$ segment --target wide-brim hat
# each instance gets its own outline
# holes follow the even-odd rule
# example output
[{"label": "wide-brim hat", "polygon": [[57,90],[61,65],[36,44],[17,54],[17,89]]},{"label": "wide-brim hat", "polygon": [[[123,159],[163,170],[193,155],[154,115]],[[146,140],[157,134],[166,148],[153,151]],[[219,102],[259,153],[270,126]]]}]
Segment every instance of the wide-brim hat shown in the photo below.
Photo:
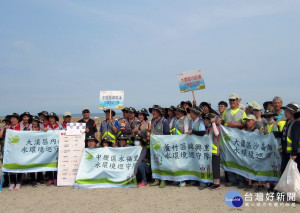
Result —
[{"label": "wide-brim hat", "polygon": [[276,113],[274,111],[266,110],[265,111],[261,116],[262,118],[272,116],[276,116]]},{"label": "wide-brim hat", "polygon": [[197,114],[199,114],[203,113],[202,109],[200,107],[194,106],[192,107],[187,109],[187,113],[191,113],[189,112],[192,111]]},{"label": "wide-brim hat", "polygon": [[57,113],[51,112],[47,117],[48,121],[50,117],[54,117],[56,121],[59,121],[59,117],[55,114]]},{"label": "wide-brim hat", "polygon": [[[112,117],[116,115],[116,112],[115,111],[111,109],[111,110]],[[102,111],[106,112],[104,113],[108,112],[109,114],[110,110],[110,109],[107,109]]]},{"label": "wide-brim hat", "polygon": [[41,111],[43,112],[39,112],[38,115],[39,116],[44,115],[46,117],[50,114],[46,111]]},{"label": "wide-brim hat", "polygon": [[14,117],[18,119],[20,122],[20,117],[18,113],[14,113],[10,114],[8,118],[10,119],[10,118]]},{"label": "wide-brim hat", "polygon": [[211,103],[209,102],[201,102],[199,106],[200,107],[202,111],[204,111],[203,108],[203,106],[208,106],[208,107],[210,111],[210,113],[212,113],[218,115],[218,111],[217,113],[211,106]]},{"label": "wide-brim hat", "polygon": [[191,101],[181,101],[180,105],[184,106],[184,104],[186,104],[190,107],[192,107],[192,105]]},{"label": "wide-brim hat", "polygon": [[28,112],[25,112],[20,115],[20,120],[23,120],[23,118],[25,115],[29,116],[30,121],[32,119],[32,115]]},{"label": "wide-brim hat", "polygon": [[287,109],[294,114],[299,113],[300,112],[299,109],[300,111],[300,106],[298,104],[294,103],[291,103],[286,106],[280,108],[285,110],[286,109]]},{"label": "wide-brim hat", "polygon": [[124,111],[128,112],[128,108],[126,107],[125,107],[120,111],[124,112]]},{"label": "wide-brim hat", "polygon": [[181,104],[176,107],[176,111],[180,111],[185,115],[187,115],[187,113]]},{"label": "wide-brim hat", "polygon": [[215,117],[214,114],[210,113],[207,113],[203,115],[202,118],[205,119],[209,119],[209,120]]},{"label": "wide-brim hat", "polygon": [[270,104],[274,105],[273,104],[273,102],[271,101],[267,101],[263,103],[264,110],[265,109],[267,109],[267,106]]},{"label": "wide-brim hat", "polygon": [[136,109],[133,107],[129,107],[128,110],[128,112],[135,113],[136,113]]},{"label": "wide-brim hat", "polygon": [[146,116],[149,116],[147,109],[143,108],[142,109],[137,111],[137,114],[142,114]]},{"label": "wide-brim hat", "polygon": [[246,117],[242,119],[244,120],[252,120],[256,121],[257,120],[255,116],[251,114]]},{"label": "wide-brim hat", "polygon": [[31,118],[32,121],[38,121],[36,122],[41,123],[39,116],[32,116],[32,120]]},{"label": "wide-brim hat", "polygon": [[86,138],[86,143],[88,143],[88,141],[95,141],[96,145],[98,142],[98,140],[92,136],[90,136]]},{"label": "wide-brim hat", "polygon": [[163,114],[164,116],[164,112],[165,113],[163,108],[161,106],[157,105],[153,105],[153,107],[151,108],[149,108],[149,112],[152,113],[153,110],[158,110],[162,116]]},{"label": "wide-brim hat", "polygon": [[127,135],[122,134],[117,138],[119,142],[119,140],[127,140],[128,139]]},{"label": "wide-brim hat", "polygon": [[6,115],[4,119],[2,121],[3,123],[10,122],[9,115]]}]

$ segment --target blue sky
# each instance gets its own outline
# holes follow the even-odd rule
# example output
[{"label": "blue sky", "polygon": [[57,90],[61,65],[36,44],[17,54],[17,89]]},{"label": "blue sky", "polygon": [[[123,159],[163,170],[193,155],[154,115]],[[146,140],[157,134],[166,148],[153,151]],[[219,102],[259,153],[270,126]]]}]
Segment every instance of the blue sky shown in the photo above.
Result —
[{"label": "blue sky", "polygon": [[300,0],[279,1],[275,0],[256,0],[242,1],[238,0],[216,1],[168,1],[100,1],[36,0],[16,1],[1,1],[0,14],[0,52],[1,96],[0,115],[16,112],[21,113],[27,110],[35,114],[43,109],[60,113],[66,112],[80,113],[82,108],[89,107],[92,112],[100,112],[98,106],[100,90],[125,90],[125,105],[140,108],[159,104],[163,106],[176,105],[182,100],[192,100],[192,93],[180,93],[176,75],[178,73],[202,68],[207,89],[195,92],[198,103],[202,101],[210,101],[215,109],[219,100],[227,100],[230,93],[238,93],[243,99],[243,103],[255,100],[262,104],[266,100],[270,100],[276,95],[282,96],[285,104],[292,102],[300,102],[299,94],[300,36]]}]

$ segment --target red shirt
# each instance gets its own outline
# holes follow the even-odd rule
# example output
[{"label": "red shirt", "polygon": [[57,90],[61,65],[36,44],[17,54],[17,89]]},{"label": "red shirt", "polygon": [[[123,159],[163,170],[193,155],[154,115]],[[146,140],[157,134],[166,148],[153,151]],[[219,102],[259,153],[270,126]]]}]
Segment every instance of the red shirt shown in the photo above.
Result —
[{"label": "red shirt", "polygon": [[46,128],[54,130],[58,128],[59,126],[59,124],[55,123],[55,124],[53,127],[50,123],[46,123],[48,124],[44,127]]},{"label": "red shirt", "polygon": [[12,124],[9,128],[9,129],[16,130],[20,131],[20,123],[17,124],[17,125],[13,127]]}]

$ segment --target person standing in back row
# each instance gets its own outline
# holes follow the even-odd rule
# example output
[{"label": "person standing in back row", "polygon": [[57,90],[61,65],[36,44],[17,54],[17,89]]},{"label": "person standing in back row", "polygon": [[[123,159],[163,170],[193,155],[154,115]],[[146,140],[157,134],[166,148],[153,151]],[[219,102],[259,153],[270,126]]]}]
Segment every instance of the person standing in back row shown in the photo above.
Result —
[{"label": "person standing in back row", "polygon": [[[83,118],[78,121],[78,123],[86,123],[86,127],[85,138],[89,138],[87,137],[91,136],[94,138],[97,138],[97,131],[96,122],[92,119],[90,117],[90,110],[87,108],[86,108],[82,110],[82,112]],[[87,147],[87,142],[85,145],[86,149]]]}]

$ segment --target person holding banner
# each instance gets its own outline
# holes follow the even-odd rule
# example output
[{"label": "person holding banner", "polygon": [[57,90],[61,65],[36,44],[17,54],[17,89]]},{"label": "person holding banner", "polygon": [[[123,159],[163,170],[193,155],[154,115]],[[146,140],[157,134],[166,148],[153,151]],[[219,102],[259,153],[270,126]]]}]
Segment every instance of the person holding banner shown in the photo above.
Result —
[{"label": "person holding banner", "polygon": [[[225,111],[222,118],[222,124],[228,127],[233,128],[237,128],[241,129],[244,127],[244,123],[243,119],[247,117],[245,111],[240,108],[240,103],[241,99],[238,94],[232,93],[229,97],[229,102],[230,108]],[[236,174],[232,172],[227,172],[229,182],[228,182],[224,185],[227,187],[234,186],[238,186],[238,184],[240,188],[244,188],[246,183],[246,182],[245,178]]]},{"label": "person holding banner", "polygon": [[[55,130],[62,130],[63,128],[59,123],[58,125],[59,117],[55,114],[57,113],[51,112],[47,117],[47,118],[49,122],[44,128],[44,131]],[[51,172],[53,171],[49,171],[45,173],[48,178],[48,181],[47,186],[49,186],[53,184],[56,186],[57,184],[57,171]]]},{"label": "person holding banner", "polygon": [[119,124],[117,120],[113,119],[113,118],[115,115],[116,114],[114,110],[108,109],[106,110],[104,110],[104,111],[106,115],[106,119],[101,122],[100,129],[100,142],[106,137],[109,142],[111,142],[113,148],[117,146],[116,141],[116,136],[118,132],[119,126]]},{"label": "person holding banner", "polygon": [[[16,190],[20,190],[22,181],[22,173],[9,173],[10,181],[9,187],[9,191]],[[14,114],[9,115],[10,122],[11,124],[8,128],[13,130],[20,131],[20,124],[19,122],[20,118],[18,114],[16,113],[12,113]]]},{"label": "person holding banner", "polygon": [[[170,126],[167,120],[163,117],[164,113],[164,111],[162,107],[158,105],[153,105],[153,107],[151,108],[149,108],[149,112],[153,114],[153,118],[151,121],[151,135],[170,135]],[[165,180],[163,180],[155,179],[155,181],[149,186],[155,186],[159,185],[159,188],[163,188],[167,185],[166,184]]]},{"label": "person holding banner", "polygon": [[138,135],[135,138],[136,141],[140,141],[140,146],[143,147],[138,160],[136,163],[134,170],[134,175],[136,175],[138,183],[138,188],[141,188],[147,185],[147,176],[150,176],[151,172],[150,161],[150,150],[151,149],[147,148],[147,139],[142,136]]},{"label": "person holding banner", "polygon": [[[221,188],[220,183],[220,162],[219,135],[220,131],[218,126],[216,125],[215,120],[215,115],[210,113],[203,115],[204,123],[205,121],[206,133],[207,135],[211,135],[213,140],[212,149],[212,161],[213,179],[213,183],[210,187],[210,190],[217,190]],[[205,188],[210,185],[204,184],[206,185],[202,184],[199,189],[201,189],[200,190]]]},{"label": "person holding banner", "polygon": [[[189,123],[190,125],[190,120],[186,117],[187,113],[185,109],[180,105],[178,105],[175,112],[175,118],[171,124],[170,125],[170,131],[171,135],[175,135],[188,134],[190,128]],[[183,187],[186,186],[186,182],[184,181],[180,181],[179,183],[179,187]]]},{"label": "person holding banner", "polygon": [[[253,132],[260,133],[259,129],[256,126],[256,117],[253,115],[251,114],[246,117],[248,118],[244,118],[246,126],[244,130],[251,132]],[[255,191],[255,192],[259,192],[263,191],[264,187],[262,183],[262,181],[258,181],[258,185],[256,190]],[[245,186],[245,191],[252,189],[252,180],[250,179],[248,179],[248,185]]]},{"label": "person holding banner", "polygon": [[[38,172],[36,173],[30,173],[30,176],[32,187],[37,187],[37,182],[39,182],[42,186],[44,183],[44,177],[42,172]],[[32,126],[31,131],[41,131],[40,125],[38,124],[40,124],[40,120],[38,116],[32,116],[32,124],[31,122]],[[37,179],[36,177],[37,174]]]},{"label": "person holding banner", "polygon": [[[1,151],[2,157],[4,153],[4,146],[6,129],[11,125],[9,115],[7,115],[4,117],[6,118],[1,121],[6,124],[5,125],[2,129],[0,126],[0,139]],[[2,187],[5,188],[3,187],[8,187],[9,185],[9,178],[8,173],[5,172],[3,175],[3,183]]]},{"label": "person holding banner", "polygon": [[24,113],[20,115],[20,120],[22,120],[22,123],[20,123],[20,130],[25,131],[30,131],[32,127],[31,128],[31,123],[32,115],[28,112],[24,112]]},{"label": "person holding banner", "polygon": [[[188,134],[192,134],[200,136],[202,136],[204,135],[206,130],[205,128],[205,124],[203,120],[200,117],[202,111],[199,107],[195,106],[192,107],[188,109],[188,113],[189,113],[191,118],[189,128],[190,126],[190,131],[189,129]],[[196,181],[191,181],[190,183],[191,185],[195,185]],[[206,186],[206,184],[200,182],[200,186]]]}]

